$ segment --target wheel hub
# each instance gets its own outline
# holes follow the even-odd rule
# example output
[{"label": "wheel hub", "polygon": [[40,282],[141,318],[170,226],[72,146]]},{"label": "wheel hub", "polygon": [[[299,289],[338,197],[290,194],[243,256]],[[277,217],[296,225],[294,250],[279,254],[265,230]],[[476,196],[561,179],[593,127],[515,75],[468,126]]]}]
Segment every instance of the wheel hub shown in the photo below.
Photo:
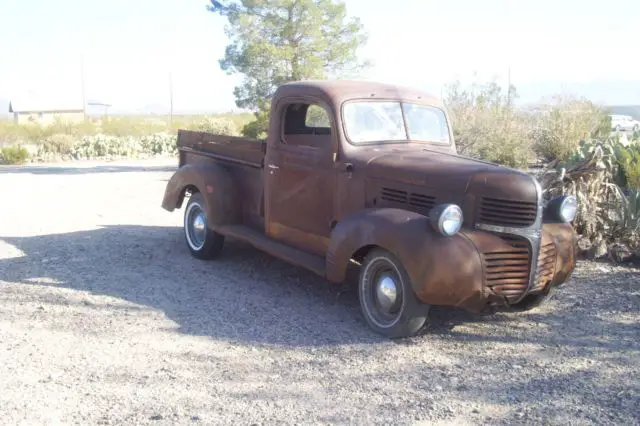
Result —
[{"label": "wheel hub", "polygon": [[200,232],[204,232],[205,228],[205,219],[203,214],[199,213],[194,219],[193,223],[193,227],[195,231]]},{"label": "wheel hub", "polygon": [[207,230],[207,225],[206,214],[197,204],[193,204],[189,208],[186,214],[185,223],[185,229],[188,242],[192,249],[199,250],[204,246]]},{"label": "wheel hub", "polygon": [[199,245],[204,241],[206,228],[206,220],[203,212],[199,212],[194,218],[192,224],[193,231],[193,235],[195,240],[194,242]]},{"label": "wheel hub", "polygon": [[376,283],[376,297],[380,307],[385,313],[389,313],[393,307],[396,303],[397,299],[397,294],[398,290],[397,285],[395,281],[391,276],[387,275],[382,275]]}]

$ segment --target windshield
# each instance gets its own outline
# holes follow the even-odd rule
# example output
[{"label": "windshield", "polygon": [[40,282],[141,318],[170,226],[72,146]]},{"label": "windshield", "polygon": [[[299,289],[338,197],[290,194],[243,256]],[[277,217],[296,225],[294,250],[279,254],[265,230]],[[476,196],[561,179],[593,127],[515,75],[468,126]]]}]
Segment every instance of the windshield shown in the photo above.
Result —
[{"label": "windshield", "polygon": [[[390,101],[363,101],[361,102],[349,102],[344,105],[343,114],[348,138],[353,143],[364,143],[378,141],[408,141],[406,140],[446,143],[450,142],[449,133],[446,118],[442,110],[431,106]],[[406,129],[403,119],[403,111],[407,124]]]}]

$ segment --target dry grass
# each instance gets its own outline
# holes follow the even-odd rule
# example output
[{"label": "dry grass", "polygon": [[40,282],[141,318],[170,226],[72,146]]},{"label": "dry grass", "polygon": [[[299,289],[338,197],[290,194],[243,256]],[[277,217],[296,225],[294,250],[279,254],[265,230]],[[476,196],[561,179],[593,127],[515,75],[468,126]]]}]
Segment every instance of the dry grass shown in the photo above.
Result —
[{"label": "dry grass", "polygon": [[[0,159],[4,164],[21,164],[29,160],[36,161],[54,161],[84,158],[100,158],[105,153],[116,153],[120,155],[133,155],[146,154],[155,155],[161,153],[172,152],[175,144],[175,135],[178,129],[199,130],[237,136],[245,124],[252,118],[251,114],[223,114],[204,116],[176,116],[171,120],[167,117],[140,117],[118,116],[103,118],[91,118],[84,122],[70,122],[59,119],[50,124],[44,125],[35,123],[19,124],[6,120],[0,122],[0,148],[4,147]],[[30,144],[35,149],[28,150],[23,147]]]},{"label": "dry grass", "polygon": [[129,116],[91,117],[87,121],[78,123],[58,119],[49,125],[31,124],[17,124],[10,120],[0,120],[0,145],[27,143],[41,143],[48,138],[59,135],[67,135],[78,139],[84,136],[103,134],[113,136],[142,136],[164,132],[174,133],[179,129],[198,129],[204,126],[210,126],[213,121],[224,121],[227,128],[233,129],[237,132],[248,122],[252,119],[252,115],[247,113],[230,114],[174,116],[172,121],[166,116]]},{"label": "dry grass", "polygon": [[525,168],[529,162],[540,160],[548,162],[558,159],[567,160],[583,139],[608,137],[610,123],[603,108],[585,99],[567,95],[558,95],[539,103],[536,109],[524,109],[514,106],[518,95],[513,85],[508,93],[495,83],[475,84],[463,88],[458,82],[448,87],[444,100],[453,120],[454,135],[459,152],[463,154],[514,167]]}]

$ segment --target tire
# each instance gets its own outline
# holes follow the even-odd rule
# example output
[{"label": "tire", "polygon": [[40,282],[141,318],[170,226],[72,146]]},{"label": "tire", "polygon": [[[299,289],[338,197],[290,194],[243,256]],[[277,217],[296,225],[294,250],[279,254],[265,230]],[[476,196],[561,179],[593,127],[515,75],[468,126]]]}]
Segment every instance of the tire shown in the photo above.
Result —
[{"label": "tire", "polygon": [[[413,336],[425,325],[430,307],[418,301],[413,290],[409,276],[399,260],[392,254],[385,250],[379,249],[373,249],[366,257],[362,264],[358,282],[358,294],[362,313],[369,326],[377,333],[389,338],[399,338]],[[394,294],[393,288],[395,288],[395,301],[391,303],[390,295]],[[388,291],[382,290],[384,285]]]},{"label": "tire", "polygon": [[220,253],[224,244],[224,236],[212,230],[209,226],[206,211],[206,204],[201,193],[196,192],[191,195],[188,203],[185,209],[183,226],[186,244],[193,257],[204,260],[210,260],[216,258]]},{"label": "tire", "polygon": [[618,132],[622,131],[621,130],[621,126],[619,125],[618,125],[615,127],[615,131]]}]

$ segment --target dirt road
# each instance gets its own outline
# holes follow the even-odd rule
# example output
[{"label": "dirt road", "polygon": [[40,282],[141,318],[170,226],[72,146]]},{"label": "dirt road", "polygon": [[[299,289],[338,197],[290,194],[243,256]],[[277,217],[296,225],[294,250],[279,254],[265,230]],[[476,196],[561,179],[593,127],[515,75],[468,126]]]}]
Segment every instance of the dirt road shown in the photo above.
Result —
[{"label": "dirt road", "polygon": [[447,309],[433,309],[430,327],[418,338],[391,342],[371,333],[361,318],[355,292],[333,287],[312,274],[279,261],[238,242],[229,241],[222,259],[210,263],[189,257],[180,226],[183,212],[168,213],[160,208],[165,183],[173,169],[157,162],[123,163],[91,169],[67,164],[61,168],[26,169],[0,168],[0,406],[2,424],[288,424],[292,423],[407,424],[638,424],[640,400],[640,326],[640,271],[582,261],[572,280],[544,306],[529,312],[477,316]]}]

